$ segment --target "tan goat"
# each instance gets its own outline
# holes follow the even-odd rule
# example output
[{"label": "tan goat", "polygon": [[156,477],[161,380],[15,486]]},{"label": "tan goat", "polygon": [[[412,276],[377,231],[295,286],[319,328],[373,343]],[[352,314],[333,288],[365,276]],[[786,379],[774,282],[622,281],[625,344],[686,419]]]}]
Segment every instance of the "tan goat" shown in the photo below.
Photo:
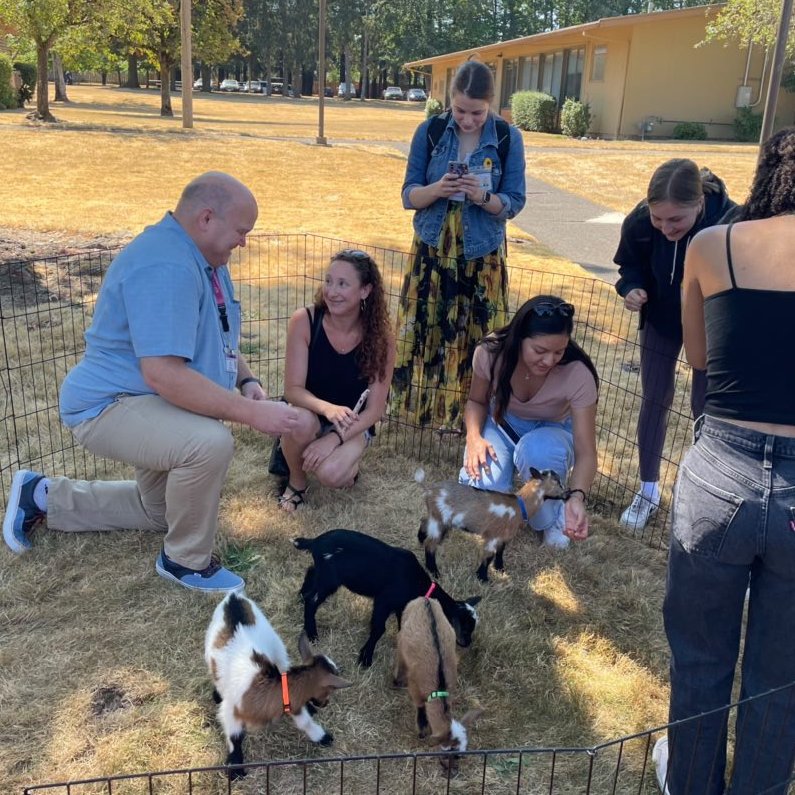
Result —
[{"label": "tan goat", "polygon": [[[456,635],[437,600],[419,596],[410,601],[403,611],[397,642],[394,684],[399,687],[407,686],[410,698],[417,710],[417,725],[420,739],[430,735],[433,743],[441,746],[442,750],[455,752],[466,751],[468,740],[465,726],[481,714],[480,710],[469,711],[459,722],[451,716],[451,702],[457,683],[457,670]],[[443,757],[442,765],[454,763],[455,757]]]},{"label": "tan goat", "polygon": [[488,568],[492,560],[497,571],[504,571],[503,553],[506,546],[528,522],[546,499],[564,499],[566,495],[558,474],[551,470],[540,471],[530,468],[531,478],[514,494],[483,490],[453,481],[445,481],[428,487],[425,496],[427,515],[422,519],[418,533],[418,541],[424,545],[426,567],[432,575],[440,576],[436,560],[436,550],[453,527],[481,535],[484,543],[476,576],[482,581],[488,581]]}]

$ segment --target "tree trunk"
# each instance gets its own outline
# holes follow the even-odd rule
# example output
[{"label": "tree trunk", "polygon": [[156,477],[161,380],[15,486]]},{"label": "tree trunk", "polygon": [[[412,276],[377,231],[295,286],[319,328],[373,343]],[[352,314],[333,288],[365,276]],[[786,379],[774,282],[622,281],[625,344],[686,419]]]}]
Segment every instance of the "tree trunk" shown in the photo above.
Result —
[{"label": "tree trunk", "polygon": [[294,61],[292,69],[292,76],[293,96],[296,98],[300,98],[302,94],[302,70],[300,64]]},{"label": "tree trunk", "polygon": [[138,89],[140,88],[140,84],[138,72],[138,61],[137,57],[133,55],[128,55],[128,66],[126,87]]},{"label": "tree trunk", "polygon": [[170,83],[171,65],[166,55],[161,54],[160,63],[160,87],[161,103],[160,116],[173,117],[173,112],[171,104]]},{"label": "tree trunk", "polygon": [[107,83],[107,70],[104,69],[100,71],[101,79],[101,85],[106,87]]},{"label": "tree trunk", "polygon": [[37,55],[37,76],[36,99],[36,110],[30,117],[45,122],[56,122],[57,120],[50,112],[49,108],[48,87],[48,58],[50,43],[50,39],[43,42],[36,41]]},{"label": "tree trunk", "polygon": [[63,66],[61,57],[57,52],[53,52],[52,57],[53,71],[54,75],[55,93],[54,101],[67,103],[70,101],[67,95],[66,85],[64,77]]}]

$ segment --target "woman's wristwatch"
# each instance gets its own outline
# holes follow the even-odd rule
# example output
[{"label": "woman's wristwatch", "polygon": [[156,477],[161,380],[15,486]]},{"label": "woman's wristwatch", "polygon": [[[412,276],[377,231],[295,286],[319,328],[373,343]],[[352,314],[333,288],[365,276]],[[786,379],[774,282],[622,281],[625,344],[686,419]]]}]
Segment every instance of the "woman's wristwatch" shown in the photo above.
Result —
[{"label": "woman's wristwatch", "polygon": [[483,191],[482,199],[479,203],[479,206],[484,206],[492,199],[492,193],[487,190]]}]

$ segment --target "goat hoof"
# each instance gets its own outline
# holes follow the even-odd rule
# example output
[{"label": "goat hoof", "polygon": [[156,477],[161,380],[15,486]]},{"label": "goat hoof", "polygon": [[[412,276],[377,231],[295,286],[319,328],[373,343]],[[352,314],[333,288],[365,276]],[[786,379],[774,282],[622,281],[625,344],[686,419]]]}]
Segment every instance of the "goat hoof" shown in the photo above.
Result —
[{"label": "goat hoof", "polygon": [[[241,779],[247,776],[247,770],[242,765],[237,767],[232,768],[231,765],[228,772],[228,776],[230,781],[236,781]],[[228,763],[229,765],[234,764],[232,763]]]},{"label": "goat hoof", "polygon": [[329,733],[327,733],[319,740],[318,744],[322,746],[330,746],[333,742],[333,736]]},{"label": "goat hoof", "polygon": [[480,581],[484,583],[488,583],[489,581],[488,574],[484,573],[479,570],[476,574],[477,577]]},{"label": "goat hoof", "polygon": [[372,654],[368,654],[364,652],[360,652],[358,659],[358,663],[362,668],[368,668],[372,666],[373,659]]}]

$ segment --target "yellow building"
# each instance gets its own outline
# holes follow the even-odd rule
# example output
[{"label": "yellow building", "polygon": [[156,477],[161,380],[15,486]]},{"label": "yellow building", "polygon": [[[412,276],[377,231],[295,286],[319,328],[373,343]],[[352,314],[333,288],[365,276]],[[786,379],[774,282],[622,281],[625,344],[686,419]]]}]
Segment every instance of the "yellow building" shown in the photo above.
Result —
[{"label": "yellow building", "polygon": [[[495,108],[510,120],[510,97],[518,90],[540,90],[553,95],[561,103],[569,96],[589,103],[593,118],[589,134],[610,138],[645,137],[670,137],[677,122],[701,122],[711,138],[733,138],[733,121],[740,106],[750,106],[755,113],[763,112],[773,53],[766,55],[762,48],[713,43],[698,45],[704,39],[706,24],[722,8],[719,4],[609,18],[589,23],[408,63],[405,68],[430,73],[431,95],[448,104],[450,83],[457,66],[474,55],[493,69],[496,82]],[[784,90],[780,92],[775,126],[780,127],[795,123],[795,95]]]}]

